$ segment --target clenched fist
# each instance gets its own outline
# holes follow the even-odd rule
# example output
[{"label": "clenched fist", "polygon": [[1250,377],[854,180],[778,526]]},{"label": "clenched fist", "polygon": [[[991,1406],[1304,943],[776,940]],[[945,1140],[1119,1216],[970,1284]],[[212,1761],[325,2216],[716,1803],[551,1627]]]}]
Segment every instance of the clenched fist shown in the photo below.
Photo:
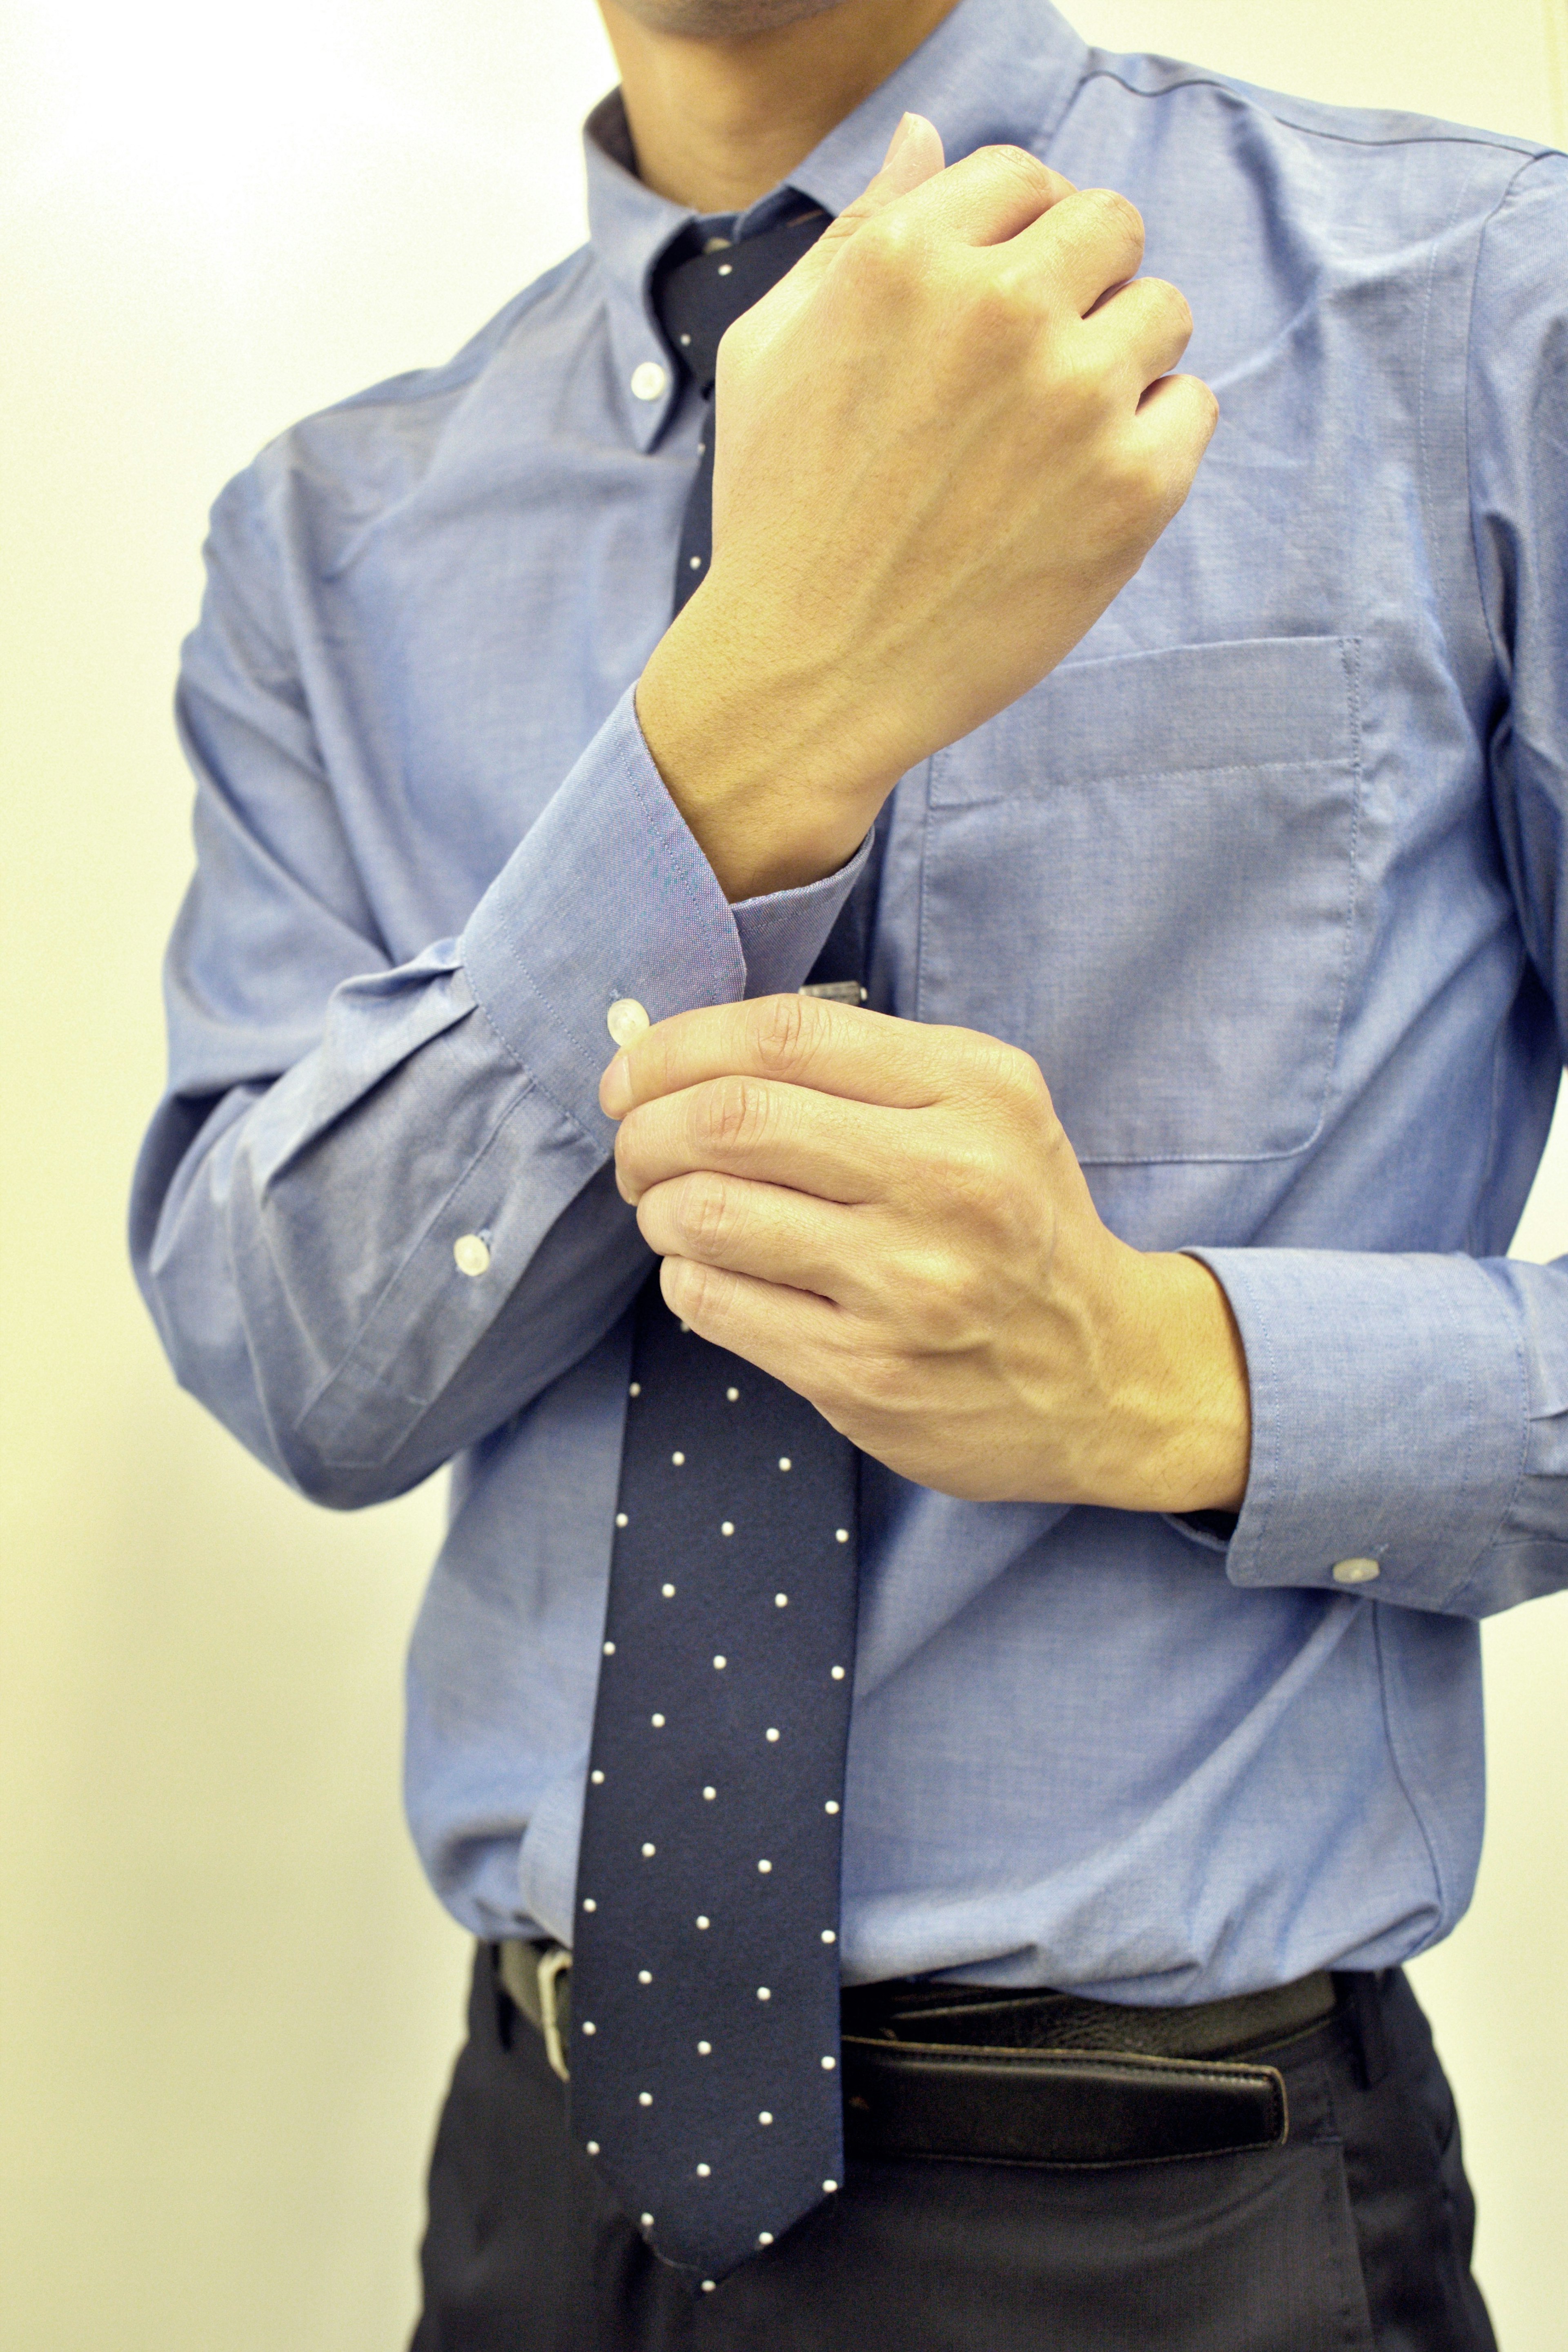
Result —
[{"label": "clenched fist", "polygon": [[616,1175],[648,1244],[664,1256],[663,1290],[669,1306],[704,1337],[749,1360],[802,1394],[856,1444],[911,1480],[966,1498],[1040,1500],[1167,1511],[1239,1507],[1249,1469],[1249,1403],[1244,1354],[1222,1290],[1202,1264],[1181,1255],[1136,1252],[1102,1223],[1036,1064],[1017,1050],[973,1031],[922,1025],[799,995],[690,1012],[658,1024],[612,1062],[600,1089],[603,1109],[618,1121]]},{"label": "clenched fist", "polygon": [[713,562],[707,577],[652,656],[638,689],[639,718],[664,779],[732,899],[817,878],[849,856],[900,773],[1028,691],[1071,648],[1125,583],[1185,498],[1217,420],[1213,396],[1197,380],[1170,374],[1192,332],[1187,304],[1171,285],[1134,277],[1143,255],[1143,223],[1132,205],[1108,190],[1080,191],[1020,149],[988,148],[945,170],[938,134],[922,118],[905,117],[879,176],[796,267],[723,338],[718,365]]}]

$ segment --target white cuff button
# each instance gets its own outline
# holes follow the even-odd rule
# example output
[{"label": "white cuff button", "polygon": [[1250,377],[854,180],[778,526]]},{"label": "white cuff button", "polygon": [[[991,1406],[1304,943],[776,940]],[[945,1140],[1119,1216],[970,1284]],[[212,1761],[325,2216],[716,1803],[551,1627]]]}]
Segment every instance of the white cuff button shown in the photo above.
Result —
[{"label": "white cuff button", "polygon": [[1376,1580],[1380,1574],[1380,1563],[1372,1558],[1355,1557],[1343,1559],[1334,1564],[1332,1572],[1333,1580],[1341,1585],[1359,1585]]},{"label": "white cuff button", "polygon": [[454,1244],[454,1257],[458,1272],[470,1279],[481,1276],[488,1270],[491,1261],[491,1253],[485,1240],[477,1234],[468,1234],[460,1237]]},{"label": "white cuff button", "polygon": [[629,1046],[651,1026],[650,1018],[643,1005],[634,998],[620,998],[612,1003],[607,1013],[607,1027],[617,1046]]},{"label": "white cuff button", "polygon": [[634,397],[640,401],[650,402],[656,400],[664,393],[667,380],[665,369],[656,362],[645,361],[634,369],[630,379],[630,387]]}]

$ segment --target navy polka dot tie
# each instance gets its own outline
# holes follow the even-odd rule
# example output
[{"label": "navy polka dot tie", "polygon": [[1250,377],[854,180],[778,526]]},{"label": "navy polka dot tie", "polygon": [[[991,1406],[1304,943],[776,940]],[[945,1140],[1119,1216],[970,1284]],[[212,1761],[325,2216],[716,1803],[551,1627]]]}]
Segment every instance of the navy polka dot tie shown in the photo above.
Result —
[{"label": "navy polka dot tie", "polygon": [[[579,1865],[573,1962],[570,2107],[573,2131],[655,2251],[708,2288],[835,2191],[842,2173],[838,1948],[841,1813],[855,1632],[857,1454],[800,1396],[683,1328],[664,1307],[654,1274],[639,1299],[610,1588]],[[826,216],[816,212],[758,238],[674,259],[657,293],[666,334],[704,394],[711,394],[719,334],[821,234]],[[711,548],[712,415],[677,557],[676,609],[700,583]],[[857,902],[817,968],[834,979],[851,960],[858,975],[864,902]]]}]

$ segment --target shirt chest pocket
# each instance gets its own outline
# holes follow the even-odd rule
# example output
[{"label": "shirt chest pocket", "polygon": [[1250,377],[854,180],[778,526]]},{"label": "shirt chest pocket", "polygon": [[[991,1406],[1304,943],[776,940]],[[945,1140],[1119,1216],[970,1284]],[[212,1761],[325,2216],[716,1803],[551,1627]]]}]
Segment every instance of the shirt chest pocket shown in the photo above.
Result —
[{"label": "shirt chest pocket", "polygon": [[1084,1162],[1248,1160],[1290,1156],[1311,1144],[1324,1114],[1348,973],[1361,788],[1357,731],[1358,644],[1350,638],[1301,637],[1190,646],[1071,665],[932,763],[922,891],[917,1017],[979,1028],[1025,1049],[1040,1062],[1069,1137]]}]

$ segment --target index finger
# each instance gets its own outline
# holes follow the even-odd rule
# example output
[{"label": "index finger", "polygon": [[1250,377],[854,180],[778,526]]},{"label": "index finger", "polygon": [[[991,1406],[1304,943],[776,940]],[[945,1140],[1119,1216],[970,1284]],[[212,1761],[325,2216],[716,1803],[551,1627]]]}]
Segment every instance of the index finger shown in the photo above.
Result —
[{"label": "index finger", "polygon": [[601,1080],[600,1101],[605,1115],[619,1121],[639,1104],[726,1076],[757,1076],[888,1108],[924,1109],[941,1097],[931,1048],[936,1033],[930,1027],[829,1000],[800,994],[783,994],[686,1012],[659,1022],[615,1055]]}]

